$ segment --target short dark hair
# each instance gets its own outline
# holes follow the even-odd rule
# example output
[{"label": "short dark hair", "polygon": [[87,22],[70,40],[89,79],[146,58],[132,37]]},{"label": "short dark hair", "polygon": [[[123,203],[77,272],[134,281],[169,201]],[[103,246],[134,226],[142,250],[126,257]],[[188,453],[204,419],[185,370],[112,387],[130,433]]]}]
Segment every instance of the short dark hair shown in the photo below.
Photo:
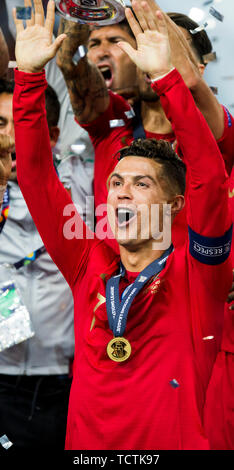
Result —
[{"label": "short dark hair", "polygon": [[[53,88],[49,85],[48,85],[45,91],[45,98],[46,108],[48,127],[50,128],[54,126],[57,126],[60,114],[60,104],[56,93]],[[0,95],[4,93],[9,94],[13,94],[14,90],[15,84],[14,80],[0,79]]]},{"label": "short dark hair", "polygon": [[119,150],[118,161],[128,156],[137,156],[151,159],[160,164],[162,168],[162,178],[166,180],[169,191],[175,192],[178,194],[185,194],[186,167],[182,160],[178,156],[173,149],[171,143],[163,140],[158,140],[149,138],[147,139],[135,139],[130,145]]},{"label": "short dark hair", "polygon": [[205,30],[200,31],[195,34],[191,34],[190,31],[196,29],[200,25],[186,15],[181,13],[172,12],[168,12],[167,15],[171,18],[174,23],[188,31],[191,37],[192,41],[192,45],[196,52],[199,58],[201,64],[205,64],[203,56],[212,52],[212,44]]}]

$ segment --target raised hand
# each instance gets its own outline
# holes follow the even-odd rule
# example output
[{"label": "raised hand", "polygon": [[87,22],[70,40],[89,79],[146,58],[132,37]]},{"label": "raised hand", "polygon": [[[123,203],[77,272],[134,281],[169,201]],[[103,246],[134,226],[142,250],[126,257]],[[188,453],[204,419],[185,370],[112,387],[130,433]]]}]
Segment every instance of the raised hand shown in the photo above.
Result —
[{"label": "raised hand", "polygon": [[173,67],[171,59],[171,54],[166,22],[162,13],[152,8],[150,4],[145,1],[133,0],[131,4],[138,21],[135,19],[133,14],[129,8],[126,8],[125,13],[129,24],[136,39],[137,45],[137,51],[131,45],[126,42],[119,42],[118,44],[121,49],[127,53],[136,66],[149,75],[151,79],[156,78],[169,72]]},{"label": "raised hand", "polygon": [[[47,12],[46,19],[44,19],[44,12],[41,0],[34,0],[35,15],[32,10],[32,15],[31,19],[26,21],[26,28],[24,28],[23,21],[16,18],[16,8],[13,9],[13,16],[17,32],[15,53],[18,69],[25,72],[33,73],[42,71],[47,62],[53,58],[67,35],[63,34],[59,35],[53,43],[53,30],[55,14],[55,5],[54,1],[50,0],[47,7]],[[24,0],[25,7],[28,6],[32,6],[31,0]]]}]

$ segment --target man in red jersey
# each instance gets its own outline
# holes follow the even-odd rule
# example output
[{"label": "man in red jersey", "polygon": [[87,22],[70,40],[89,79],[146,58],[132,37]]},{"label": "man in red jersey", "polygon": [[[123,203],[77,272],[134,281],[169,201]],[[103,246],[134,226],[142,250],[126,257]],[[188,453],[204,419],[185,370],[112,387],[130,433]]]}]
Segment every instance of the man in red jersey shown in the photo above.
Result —
[{"label": "man in red jersey", "polygon": [[[233,292],[234,288],[234,283],[231,292],[228,298],[228,303],[225,308],[225,317],[221,350],[218,355],[216,360],[208,390],[205,412],[205,417],[206,431],[209,438],[210,445],[212,449],[234,450],[234,311],[233,313],[234,305],[228,307],[234,298]],[[222,135],[217,137],[217,142],[225,163],[226,170],[230,176],[229,183],[230,186],[229,193],[230,202],[234,221],[234,214],[233,191],[234,186],[233,181],[234,143],[234,120],[228,109],[223,106],[224,118],[224,129]],[[199,67],[204,69],[206,58],[202,56],[202,45],[205,38],[205,31],[194,35],[189,32],[198,26],[192,20],[185,15],[174,13],[168,13],[169,17],[179,26],[185,36],[187,41],[191,44],[198,58],[199,63]],[[200,110],[203,102],[204,116],[206,116],[206,112],[211,112],[211,108],[205,99],[200,102]],[[217,120],[217,113],[213,112],[213,119]],[[232,265],[233,263],[233,246],[232,248]],[[211,122],[208,117],[209,126]]]},{"label": "man in red jersey", "polygon": [[[234,298],[234,282],[228,298],[228,302],[225,307],[225,317],[221,350],[218,355],[216,360],[208,390],[205,411],[205,417],[206,431],[209,438],[211,449],[234,450],[234,310],[233,302]],[[234,120],[228,109],[223,106],[224,118],[224,129],[221,137],[217,137],[217,141],[224,160],[226,169],[230,177],[229,182],[229,195],[232,212],[232,216],[234,221],[234,173],[232,169],[234,160]],[[185,36],[187,41],[191,44],[200,64],[199,67],[204,70],[206,57],[203,57],[203,43],[206,39],[204,31],[198,34],[192,34],[189,32],[198,26],[186,15],[175,13],[168,13],[169,17],[179,26]],[[200,102],[200,108],[201,110],[203,101],[204,116],[213,111],[205,99]],[[217,120],[217,113],[213,112],[213,119]],[[233,245],[232,248],[232,263],[234,267],[233,258]],[[209,126],[211,122],[208,117]]]},{"label": "man in red jersey", "polygon": [[[73,383],[70,398],[68,418],[66,449],[210,449],[203,425],[203,411],[207,386],[220,342],[220,329],[225,301],[232,276],[229,258],[231,238],[231,217],[229,213],[226,171],[216,143],[203,117],[196,107],[189,91],[172,63],[166,25],[160,11],[155,17],[144,1],[139,5],[141,16],[140,26],[127,8],[126,15],[136,38],[137,50],[127,50],[134,63],[150,76],[153,88],[159,96],[164,110],[173,127],[189,173],[189,185],[186,198],[189,236],[182,248],[154,248],[161,237],[160,228],[163,221],[163,204],[171,207],[172,220],[184,205],[184,165],[167,143],[147,140],[138,140],[121,152],[121,158],[109,180],[108,202],[110,223],[120,245],[120,258],[86,228],[87,236],[82,240],[68,239],[64,231],[64,209],[71,199],[58,180],[52,162],[44,106],[45,75],[42,67],[55,54],[64,38],[61,34],[51,46],[55,2],[49,1],[45,25],[40,9],[41,1],[35,0],[35,22],[25,29],[21,21],[15,18],[17,32],[16,55],[18,68],[15,72],[16,86],[14,97],[14,112],[19,183],[31,213],[48,251],[71,287],[74,297],[75,335],[76,341]],[[153,216],[151,209],[156,203],[159,209],[159,226],[150,224],[149,234],[140,230],[139,207]]]},{"label": "man in red jersey", "polygon": [[[227,108],[219,104],[215,96],[206,93],[198,87],[192,92],[196,103],[206,119],[216,139],[223,157],[228,174],[230,175],[234,161],[234,119]],[[198,66],[202,76],[204,75],[204,71],[210,60],[209,56],[212,56],[212,45],[205,30],[198,32],[200,33],[193,34],[190,32],[195,30],[199,25],[186,15],[179,13],[167,13],[167,16],[175,23],[184,36],[194,53],[197,60]]]}]

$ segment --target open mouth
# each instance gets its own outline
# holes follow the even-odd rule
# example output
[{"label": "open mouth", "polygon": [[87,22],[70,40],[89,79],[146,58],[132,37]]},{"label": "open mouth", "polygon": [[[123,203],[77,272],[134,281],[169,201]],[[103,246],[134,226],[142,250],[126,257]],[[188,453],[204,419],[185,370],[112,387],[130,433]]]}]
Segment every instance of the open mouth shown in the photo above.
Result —
[{"label": "open mouth", "polygon": [[103,66],[99,66],[99,70],[100,70],[103,76],[105,81],[108,88],[110,87],[113,81],[112,71],[111,68],[107,65]]},{"label": "open mouth", "polygon": [[136,218],[137,214],[136,215],[136,211],[133,210],[125,207],[120,207],[122,208],[117,208],[116,212],[116,216],[118,227],[125,227]]}]

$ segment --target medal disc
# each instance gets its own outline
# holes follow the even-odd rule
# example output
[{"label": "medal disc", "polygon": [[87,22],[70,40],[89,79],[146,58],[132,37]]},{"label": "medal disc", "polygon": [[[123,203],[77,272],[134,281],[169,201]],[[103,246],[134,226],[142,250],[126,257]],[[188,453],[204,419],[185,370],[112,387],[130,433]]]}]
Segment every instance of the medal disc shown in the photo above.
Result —
[{"label": "medal disc", "polygon": [[128,359],[131,354],[131,346],[128,340],[127,340],[123,337],[115,337],[108,343],[107,348],[107,353],[110,359],[116,362],[122,362]]}]

